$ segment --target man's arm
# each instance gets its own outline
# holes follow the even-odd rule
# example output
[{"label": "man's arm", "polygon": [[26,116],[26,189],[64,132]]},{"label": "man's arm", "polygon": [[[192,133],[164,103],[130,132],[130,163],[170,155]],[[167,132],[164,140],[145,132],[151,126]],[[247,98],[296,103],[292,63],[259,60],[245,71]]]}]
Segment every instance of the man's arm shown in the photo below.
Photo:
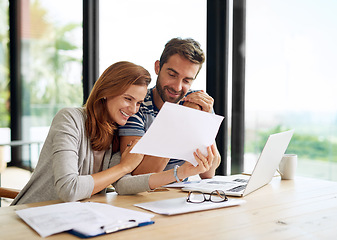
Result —
[{"label": "man's arm", "polygon": [[[138,166],[132,173],[132,175],[136,175],[150,173],[157,173],[163,171],[169,161],[169,158],[163,158],[145,155],[142,161]],[[129,143],[137,139],[138,139],[142,138],[139,136],[121,136],[120,139],[120,149],[121,153],[123,153]]]}]

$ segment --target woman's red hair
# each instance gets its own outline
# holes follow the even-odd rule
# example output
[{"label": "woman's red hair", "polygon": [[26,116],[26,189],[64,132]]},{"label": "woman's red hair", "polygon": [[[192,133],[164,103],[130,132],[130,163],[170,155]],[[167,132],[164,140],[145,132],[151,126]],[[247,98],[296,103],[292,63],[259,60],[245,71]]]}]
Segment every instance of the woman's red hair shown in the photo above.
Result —
[{"label": "woman's red hair", "polygon": [[108,113],[106,103],[106,98],[110,97],[113,98],[121,95],[132,85],[148,86],[151,80],[150,74],[145,68],[127,61],[123,61],[121,62],[117,62],[106,69],[96,82],[84,106],[86,110],[87,116],[85,124],[86,131],[91,143],[92,149],[98,151],[104,150],[108,149],[113,141],[117,140],[117,137],[115,133],[118,125],[112,121]]}]

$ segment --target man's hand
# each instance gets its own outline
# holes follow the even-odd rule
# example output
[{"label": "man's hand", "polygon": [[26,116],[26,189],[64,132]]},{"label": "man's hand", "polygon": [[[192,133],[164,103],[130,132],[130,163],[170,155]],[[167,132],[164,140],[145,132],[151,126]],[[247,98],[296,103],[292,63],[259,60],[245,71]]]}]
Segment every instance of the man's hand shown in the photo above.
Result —
[{"label": "man's hand", "polygon": [[184,102],[183,106],[184,106],[198,110],[201,110],[201,106],[197,104],[190,102]]},{"label": "man's hand", "polygon": [[[200,91],[194,92],[188,95],[182,99],[182,100],[186,102],[186,104],[189,102],[199,105],[202,111],[209,112],[211,113],[213,109],[214,101],[214,99],[202,90]],[[194,108],[193,106],[192,108]]]}]

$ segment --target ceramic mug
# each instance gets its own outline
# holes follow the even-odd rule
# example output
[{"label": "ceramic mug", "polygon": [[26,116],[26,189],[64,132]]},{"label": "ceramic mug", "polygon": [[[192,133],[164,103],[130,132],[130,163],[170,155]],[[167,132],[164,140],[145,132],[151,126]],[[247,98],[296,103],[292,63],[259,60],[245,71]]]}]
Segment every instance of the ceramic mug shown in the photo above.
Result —
[{"label": "ceramic mug", "polygon": [[296,171],[297,165],[297,155],[295,154],[284,154],[281,161],[279,165],[279,171],[282,180],[289,180],[294,179]]}]

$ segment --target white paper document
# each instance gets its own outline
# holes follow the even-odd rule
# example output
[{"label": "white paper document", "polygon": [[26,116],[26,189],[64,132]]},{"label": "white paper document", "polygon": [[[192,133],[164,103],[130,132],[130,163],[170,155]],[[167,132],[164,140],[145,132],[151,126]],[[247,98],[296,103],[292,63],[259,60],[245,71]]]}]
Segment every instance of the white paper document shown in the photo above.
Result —
[{"label": "white paper document", "polygon": [[63,203],[31,208],[24,209],[16,211],[16,214],[21,218],[38,233],[42,237],[46,237],[58,233],[70,230],[73,230],[84,235],[90,236],[94,236],[106,233],[115,231],[122,229],[136,226],[140,223],[149,222],[154,215],[117,207],[106,204],[90,202],[85,203],[75,202]]},{"label": "white paper document", "polygon": [[190,203],[186,201],[186,197],[182,197],[184,198],[179,198],[163,200],[151,202],[136,204],[134,205],[136,206],[156,213],[166,215],[173,215],[185,213],[205,210],[221,208],[234,206],[239,205],[245,203],[245,200],[239,199],[229,199],[229,201],[216,203],[208,201],[201,203]]},{"label": "white paper document", "polygon": [[[204,179],[196,181],[183,181],[178,183],[176,182],[164,186],[162,187],[181,188],[187,188],[195,190],[201,189],[205,189],[205,188],[209,189],[226,191],[226,190],[246,184],[248,182],[244,182],[233,181],[238,177],[226,176],[214,176],[213,178],[209,179]],[[247,175],[247,181],[249,177]]]},{"label": "white paper document", "polygon": [[224,117],[214,114],[167,102],[165,102],[151,126],[144,135],[132,149],[130,153],[138,153],[160,157],[161,157],[185,160],[196,166],[197,164],[193,154],[199,148],[203,154],[207,156],[207,152],[206,147],[210,146],[215,142],[215,138],[217,134]]}]

